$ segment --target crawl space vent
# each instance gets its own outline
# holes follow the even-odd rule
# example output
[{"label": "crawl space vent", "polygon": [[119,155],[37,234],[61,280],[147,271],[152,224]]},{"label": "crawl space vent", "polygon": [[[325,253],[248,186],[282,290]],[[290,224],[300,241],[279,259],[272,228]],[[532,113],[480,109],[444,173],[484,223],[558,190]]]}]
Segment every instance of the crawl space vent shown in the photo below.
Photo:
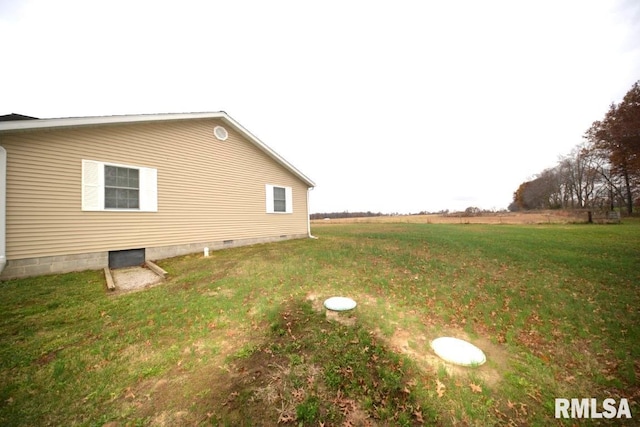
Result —
[{"label": "crawl space vent", "polygon": [[225,141],[228,137],[228,133],[226,129],[224,127],[220,126],[216,126],[214,129],[214,134],[218,140]]}]

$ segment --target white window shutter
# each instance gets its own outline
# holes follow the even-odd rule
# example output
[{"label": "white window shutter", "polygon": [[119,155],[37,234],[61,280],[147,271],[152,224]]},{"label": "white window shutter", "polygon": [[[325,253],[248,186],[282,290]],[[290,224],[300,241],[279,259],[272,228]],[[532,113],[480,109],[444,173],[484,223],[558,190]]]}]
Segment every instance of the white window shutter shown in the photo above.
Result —
[{"label": "white window shutter", "polygon": [[286,213],[293,213],[292,187],[285,187],[286,205],[286,210],[285,208]]},{"label": "white window shutter", "polygon": [[265,186],[266,202],[266,213],[274,213],[274,194],[273,185],[266,184]]},{"label": "white window shutter", "polygon": [[157,188],[157,169],[151,168],[140,168],[140,185],[139,189],[140,201],[140,211],[153,212],[157,212],[158,208],[157,197],[158,193]]},{"label": "white window shutter", "polygon": [[88,160],[82,160],[82,211],[96,211],[104,209],[104,168],[102,163]]}]

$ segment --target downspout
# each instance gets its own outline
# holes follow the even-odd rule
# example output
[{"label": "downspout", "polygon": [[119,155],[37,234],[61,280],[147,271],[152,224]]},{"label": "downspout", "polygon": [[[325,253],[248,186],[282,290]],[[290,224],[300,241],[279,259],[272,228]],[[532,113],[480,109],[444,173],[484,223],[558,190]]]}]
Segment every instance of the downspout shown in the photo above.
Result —
[{"label": "downspout", "polygon": [[308,233],[308,237],[313,239],[317,239],[317,237],[312,235],[311,233],[310,220],[310,214],[309,210],[310,206],[309,203],[309,199],[310,191],[313,190],[314,187],[308,187],[307,196],[307,217]]},{"label": "downspout", "polygon": [[7,264],[6,253],[6,168],[7,154],[4,147],[0,146],[0,272],[1,274]]}]

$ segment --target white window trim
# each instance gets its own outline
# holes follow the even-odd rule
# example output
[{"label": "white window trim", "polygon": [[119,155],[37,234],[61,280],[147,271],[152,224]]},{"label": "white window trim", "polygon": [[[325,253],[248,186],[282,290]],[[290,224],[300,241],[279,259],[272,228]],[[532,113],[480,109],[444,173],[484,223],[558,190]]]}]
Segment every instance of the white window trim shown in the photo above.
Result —
[{"label": "white window trim", "polygon": [[[267,184],[265,185],[266,205],[266,213],[273,214],[293,214],[293,207],[292,188],[287,186],[281,185]],[[285,212],[276,212],[274,209],[274,200],[273,195],[275,186],[276,187],[285,189]]]},{"label": "white window trim", "polygon": [[[107,162],[88,160],[82,159],[82,211],[103,211],[126,212],[158,212],[157,197],[157,169],[144,167]],[[104,165],[133,169],[139,170],[139,209],[123,209],[105,208],[104,203],[105,182],[104,177]]]}]

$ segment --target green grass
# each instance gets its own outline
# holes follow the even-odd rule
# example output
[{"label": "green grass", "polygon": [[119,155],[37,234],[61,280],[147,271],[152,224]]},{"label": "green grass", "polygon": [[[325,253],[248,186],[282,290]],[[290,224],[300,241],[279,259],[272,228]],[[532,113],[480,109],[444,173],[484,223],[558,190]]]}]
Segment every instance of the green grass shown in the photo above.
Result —
[{"label": "green grass", "polygon": [[[113,296],[105,292],[102,272],[85,272],[0,282],[0,425],[10,426],[53,425],[102,425],[110,421],[123,425],[252,425],[259,424],[332,425],[365,420],[396,425],[432,424],[523,425],[563,424],[554,418],[554,397],[629,398],[634,417],[639,410],[640,376],[640,222],[627,219],[622,225],[550,225],[538,226],[397,224],[320,225],[313,230],[318,240],[297,240],[214,252],[210,258],[192,255],[159,262],[171,277],[163,285],[140,292]],[[429,340],[443,334],[467,338],[486,350],[487,364],[474,368],[451,368],[436,360],[429,348]],[[329,322],[318,305],[332,295],[352,296],[359,303],[354,313]]]}]

